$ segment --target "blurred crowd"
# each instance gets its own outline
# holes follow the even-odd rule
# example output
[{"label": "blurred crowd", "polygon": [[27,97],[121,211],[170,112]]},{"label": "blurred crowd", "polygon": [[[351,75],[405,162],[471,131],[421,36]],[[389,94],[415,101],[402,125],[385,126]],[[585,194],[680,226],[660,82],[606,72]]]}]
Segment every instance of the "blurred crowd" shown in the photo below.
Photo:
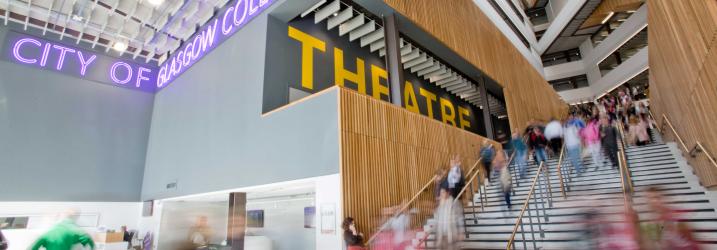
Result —
[{"label": "blurred crowd", "polygon": [[[530,158],[537,165],[564,153],[565,161],[563,166],[569,167],[577,177],[588,171],[583,157],[592,162],[593,170],[619,168],[619,143],[638,146],[647,145],[653,141],[651,134],[656,125],[649,113],[649,107],[646,101],[634,101],[629,89],[617,90],[617,95],[609,95],[589,103],[573,106],[567,116],[546,121],[533,120],[527,123],[524,129],[515,129],[509,141],[503,146],[514,153],[510,159],[507,152],[485,141],[478,153],[483,172],[482,185],[497,181],[503,193],[504,213],[512,211],[511,194],[513,174],[519,179],[525,178]],[[667,206],[659,188],[650,187],[640,199],[648,205],[648,212],[640,219],[630,204],[620,210],[607,213],[599,209],[615,204],[605,204],[599,200],[592,201],[583,213],[583,245],[578,249],[698,249],[687,224],[682,222],[679,211]],[[459,157],[455,156],[450,159],[447,167],[439,167],[436,171],[433,182],[435,200],[432,206],[433,227],[428,229],[435,233],[435,249],[459,249],[458,244],[465,236],[462,197],[468,176],[462,172],[468,168],[463,168]],[[423,249],[430,234],[423,231],[422,221],[413,221],[418,215],[418,211],[405,201],[396,206],[384,208],[373,238],[367,239],[356,229],[355,220],[349,217],[343,222],[344,238],[350,250],[364,249],[367,240],[371,249],[393,250]],[[508,164],[513,161],[517,173],[511,173]]]}]

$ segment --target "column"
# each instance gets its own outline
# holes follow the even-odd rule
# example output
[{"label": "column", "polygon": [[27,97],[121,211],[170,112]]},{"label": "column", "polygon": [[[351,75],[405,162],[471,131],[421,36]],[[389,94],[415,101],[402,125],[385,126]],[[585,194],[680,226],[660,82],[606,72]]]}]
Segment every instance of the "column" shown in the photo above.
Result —
[{"label": "column", "polygon": [[396,18],[396,14],[385,15],[383,19],[384,29],[384,34],[386,45],[385,47],[386,51],[385,57],[388,74],[388,84],[389,86],[391,103],[398,106],[402,106],[401,86],[404,81],[400,50],[400,38],[398,28],[398,24]]},{"label": "column", "polygon": [[244,239],[246,227],[246,193],[234,192],[229,194],[229,206],[227,238],[227,243],[231,248],[233,250],[244,250]]},{"label": "column", "polygon": [[479,89],[481,98],[483,118],[486,131],[486,137],[490,139],[495,139],[494,131],[491,118],[489,102],[488,101],[488,95],[486,87],[487,80],[485,77],[481,76],[479,85]]}]

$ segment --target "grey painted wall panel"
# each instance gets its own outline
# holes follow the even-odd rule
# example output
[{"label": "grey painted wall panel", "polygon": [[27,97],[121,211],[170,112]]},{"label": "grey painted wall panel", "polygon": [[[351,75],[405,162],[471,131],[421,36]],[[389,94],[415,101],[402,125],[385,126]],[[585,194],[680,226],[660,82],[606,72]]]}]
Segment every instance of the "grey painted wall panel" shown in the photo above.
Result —
[{"label": "grey painted wall panel", "polygon": [[0,60],[0,201],[135,201],[139,200],[153,101],[152,94],[84,80],[50,71],[41,70]]},{"label": "grey painted wall panel", "polygon": [[[263,14],[257,17],[178,78],[170,86],[156,94],[142,192],[142,199],[155,199],[277,182],[338,173],[338,127],[337,92],[332,91],[262,117],[262,97],[264,82],[264,70],[268,13],[282,4],[280,0]],[[177,182],[176,189],[166,189],[166,183]]]}]

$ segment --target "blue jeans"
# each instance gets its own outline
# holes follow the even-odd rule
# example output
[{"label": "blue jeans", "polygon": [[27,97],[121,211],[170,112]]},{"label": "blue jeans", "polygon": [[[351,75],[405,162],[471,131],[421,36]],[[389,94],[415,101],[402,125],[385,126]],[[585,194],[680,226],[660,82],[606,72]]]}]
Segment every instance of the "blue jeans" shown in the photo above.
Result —
[{"label": "blue jeans", "polygon": [[568,147],[567,150],[568,158],[573,168],[575,169],[576,173],[578,173],[582,170],[581,151],[581,146],[577,145],[579,146],[572,147]]},{"label": "blue jeans", "polygon": [[540,148],[536,147],[534,151],[535,156],[536,164],[540,164],[541,162],[545,162],[547,158],[545,150],[545,148]]},{"label": "blue jeans", "polygon": [[527,169],[527,160],[526,156],[527,152],[526,150],[517,150],[515,156],[515,162],[519,169],[519,174],[520,178],[524,178],[525,177],[525,173]]}]

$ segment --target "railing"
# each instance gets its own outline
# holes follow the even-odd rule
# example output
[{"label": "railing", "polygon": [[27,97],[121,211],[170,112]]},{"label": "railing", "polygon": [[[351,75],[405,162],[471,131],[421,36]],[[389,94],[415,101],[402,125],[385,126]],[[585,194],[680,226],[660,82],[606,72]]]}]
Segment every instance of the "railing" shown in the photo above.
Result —
[{"label": "railing", "polygon": [[[565,148],[565,144],[563,143],[560,153],[559,158],[557,165],[557,172],[559,180],[561,193],[564,199],[568,199],[567,198],[565,190],[565,187],[569,185],[570,179],[570,171],[566,169],[562,168],[562,164],[564,156]],[[552,190],[550,190],[551,192],[552,194]]]},{"label": "railing", "polygon": [[[634,213],[632,206],[632,187],[630,184],[629,191],[626,183],[629,183],[625,177],[626,175],[629,176],[629,173],[627,159],[623,157],[619,157],[618,160],[620,171],[621,176],[620,177],[623,196],[624,206],[625,223],[629,222],[628,216]],[[625,148],[623,147],[620,151],[624,152]]]},{"label": "railing", "polygon": [[[525,227],[523,221],[523,217],[527,209],[528,212],[528,216],[533,248],[537,249],[535,234],[535,230],[533,221],[533,217],[537,218],[537,226],[541,238],[545,237],[544,232],[542,228],[542,224],[540,220],[541,216],[540,212],[542,211],[545,222],[549,220],[546,212],[544,198],[545,200],[545,191],[543,187],[542,181],[540,176],[547,174],[547,171],[543,172],[545,164],[545,162],[541,162],[530,187],[528,194],[522,207],[511,235],[507,247],[508,250],[514,248],[515,238],[519,228],[520,228],[522,238],[523,248],[527,250]],[[531,202],[530,198],[533,198],[533,209],[529,208]],[[531,215],[533,210],[536,212],[535,216]],[[538,184],[538,191],[536,194],[536,184]],[[540,196],[540,202],[538,202],[538,196]]]},{"label": "railing", "polygon": [[[436,180],[437,176],[434,176],[408,201],[397,211],[391,215],[387,221],[383,222],[382,226],[372,235],[366,243],[370,245],[375,239],[381,233],[386,229],[389,224],[390,218],[394,218],[403,213],[419,198],[421,194],[427,190]],[[481,172],[479,168],[477,168],[482,158],[479,158],[468,171],[468,175],[472,174],[474,176],[478,175]],[[461,195],[469,185],[467,182],[461,191]],[[483,201],[481,198],[481,208],[483,208]],[[461,197],[460,193],[457,197]],[[426,232],[427,234],[430,232]],[[472,191],[472,184],[471,189]]]},{"label": "railing", "polygon": [[[456,197],[454,197],[454,202],[458,202],[462,197],[466,190],[470,187],[471,192],[469,200],[470,202],[470,206],[472,211],[473,219],[474,223],[477,223],[477,220],[475,208],[475,199],[474,184],[474,180],[477,180],[478,188],[480,190],[482,183],[483,179],[480,174],[482,172],[480,168],[476,168],[481,160],[481,157],[476,163],[473,168],[475,169],[474,173],[468,177],[467,181]],[[481,205],[481,211],[485,210],[484,209],[483,196],[485,195],[485,191],[479,191],[479,198]],[[466,237],[468,237],[467,227],[464,227]]]},{"label": "railing", "polygon": [[620,138],[620,145],[621,147],[618,153],[618,160],[621,176],[621,178],[625,179],[627,184],[628,190],[631,194],[633,191],[633,184],[626,154],[627,145],[625,141],[624,125],[620,122],[617,124]]},{"label": "railing", "polygon": [[[660,133],[664,135],[664,125],[668,125],[686,153],[687,153],[693,158],[697,157],[697,153],[704,153],[712,165],[717,168],[717,162],[715,159],[702,144],[700,141],[695,141],[695,145],[690,150],[686,145],[686,144],[682,138],[677,132],[675,128],[667,116],[664,113],[662,116],[662,122],[657,128]],[[651,111],[649,111],[650,115],[654,119]]]}]

